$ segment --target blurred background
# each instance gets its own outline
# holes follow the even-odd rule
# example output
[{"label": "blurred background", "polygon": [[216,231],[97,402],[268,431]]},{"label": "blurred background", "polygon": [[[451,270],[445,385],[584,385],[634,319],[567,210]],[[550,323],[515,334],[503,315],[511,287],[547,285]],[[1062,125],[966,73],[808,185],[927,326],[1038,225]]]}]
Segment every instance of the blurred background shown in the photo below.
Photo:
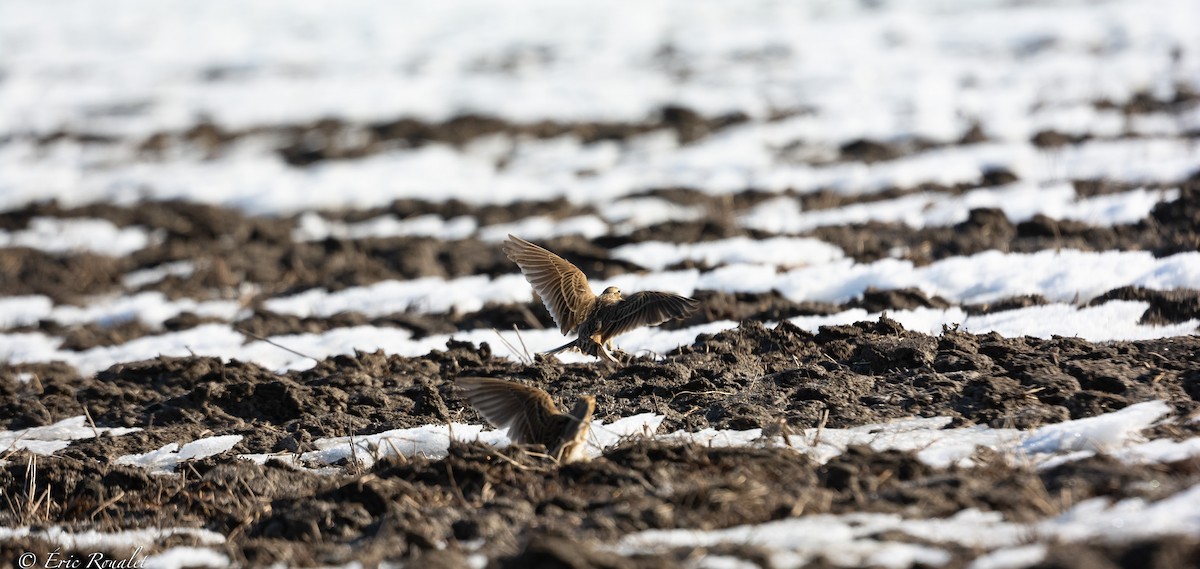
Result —
[{"label": "blurred background", "polygon": [[[13,210],[47,198],[69,205],[177,198],[269,215],[316,209],[383,207],[399,198],[496,203],[565,198],[576,205],[605,203],[653,189],[685,188],[713,196],[755,191],[863,195],[935,185],[1025,184],[1019,194],[977,197],[973,205],[1004,207],[1011,217],[1031,216],[1041,191],[1088,179],[1116,189],[1170,185],[1187,178],[1200,162],[1197,93],[1200,88],[1200,5],[1192,0],[1070,1],[961,0],[757,2],[672,1],[585,3],[225,1],[94,2],[62,0],[5,2],[0,9],[0,209]],[[922,224],[930,202],[916,202],[856,216]],[[661,220],[635,205],[599,215],[606,225]],[[748,227],[776,231],[794,229],[786,219],[758,216]],[[956,208],[939,221],[963,221],[968,208]],[[1062,215],[1090,221],[1092,213],[1063,210]]]}]

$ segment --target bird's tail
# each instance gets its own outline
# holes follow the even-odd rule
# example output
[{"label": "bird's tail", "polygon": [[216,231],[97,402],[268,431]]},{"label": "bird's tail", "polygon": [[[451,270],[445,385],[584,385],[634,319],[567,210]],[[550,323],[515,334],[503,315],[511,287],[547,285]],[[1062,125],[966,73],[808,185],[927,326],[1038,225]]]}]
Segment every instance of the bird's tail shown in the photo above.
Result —
[{"label": "bird's tail", "polygon": [[547,351],[539,352],[540,355],[547,356],[559,353],[577,347],[577,339],[576,339],[556,348]]},{"label": "bird's tail", "polygon": [[612,363],[620,363],[607,348],[598,342],[590,341],[581,338],[577,338],[565,344],[551,350],[540,352],[539,355],[548,356],[572,349],[577,349],[582,353],[600,358],[601,360]]}]

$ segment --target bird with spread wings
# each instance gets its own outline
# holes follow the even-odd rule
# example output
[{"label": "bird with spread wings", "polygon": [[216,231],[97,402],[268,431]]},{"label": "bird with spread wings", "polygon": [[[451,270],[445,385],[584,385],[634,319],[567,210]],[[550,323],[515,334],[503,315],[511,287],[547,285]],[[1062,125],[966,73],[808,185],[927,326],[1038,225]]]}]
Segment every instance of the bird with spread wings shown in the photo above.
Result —
[{"label": "bird with spread wings", "polygon": [[573,264],[544,248],[509,234],[502,248],[509,259],[516,263],[553,318],[563,334],[577,333],[577,338],[543,354],[554,354],[570,349],[576,349],[610,362],[618,362],[610,350],[614,349],[612,339],[616,336],[640,327],[657,325],[672,319],[685,317],[693,313],[700,305],[698,300],[674,294],[655,291],[643,291],[624,296],[617,287],[608,287],[599,296],[594,293],[584,273]]},{"label": "bird with spread wings", "polygon": [[517,444],[540,444],[545,446],[550,456],[562,463],[588,460],[586,445],[596,399],[590,395],[580,395],[570,413],[561,412],[549,394],[538,388],[498,379],[475,377],[462,377],[456,381],[470,403],[489,423],[498,428],[507,428],[510,440]]}]

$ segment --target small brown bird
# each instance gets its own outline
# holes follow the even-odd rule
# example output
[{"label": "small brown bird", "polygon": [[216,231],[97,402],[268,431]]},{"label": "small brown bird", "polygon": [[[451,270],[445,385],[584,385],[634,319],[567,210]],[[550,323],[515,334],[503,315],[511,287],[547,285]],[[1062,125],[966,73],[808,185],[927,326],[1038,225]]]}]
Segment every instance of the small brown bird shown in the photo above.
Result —
[{"label": "small brown bird", "polygon": [[467,400],[487,421],[497,428],[508,428],[508,437],[516,444],[540,444],[545,446],[551,456],[561,463],[589,460],[585,451],[591,420],[595,407],[595,397],[588,395],[580,396],[569,414],[562,414],[548,393],[540,389],[505,380],[477,377],[464,377],[457,380],[457,384],[465,391]]},{"label": "small brown bird", "polygon": [[563,334],[576,333],[578,338],[543,354],[553,354],[574,348],[610,362],[617,362],[609,350],[613,349],[612,340],[615,336],[643,326],[658,325],[671,319],[685,317],[693,313],[699,305],[698,300],[665,292],[643,291],[624,297],[618,287],[607,287],[600,296],[595,295],[584,273],[573,264],[541,247],[510,234],[502,247],[508,258],[517,264],[551,315]]}]

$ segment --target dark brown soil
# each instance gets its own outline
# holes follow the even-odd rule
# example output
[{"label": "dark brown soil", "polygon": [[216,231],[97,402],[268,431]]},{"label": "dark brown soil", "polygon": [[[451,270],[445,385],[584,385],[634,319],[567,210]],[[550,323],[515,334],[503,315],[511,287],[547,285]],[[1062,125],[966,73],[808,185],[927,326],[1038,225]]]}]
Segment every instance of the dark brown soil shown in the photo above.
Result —
[{"label": "dark brown soil", "polygon": [[[168,152],[183,149],[198,151],[211,158],[221,155],[230,144],[249,138],[283,141],[276,150],[291,165],[304,166],[323,161],[359,158],[399,148],[413,148],[432,143],[464,145],[482,137],[497,135],[516,137],[550,138],[571,135],[586,143],[608,140],[620,141],[649,132],[661,130],[674,131],[680,143],[689,143],[727,127],[745,122],[748,117],[738,113],[706,118],[690,108],[668,105],[641,122],[577,122],[563,123],[547,120],[522,124],[482,115],[460,115],[442,122],[430,122],[409,117],[366,124],[347,122],[337,118],[327,118],[308,124],[257,127],[245,130],[230,130],[210,122],[200,123],[182,132],[159,132],[148,137],[139,144],[142,159],[154,159]],[[40,137],[38,143],[50,144],[65,138],[92,143],[115,142],[107,137],[62,131]]]},{"label": "dark brown soil", "polygon": [[1090,304],[1100,304],[1112,300],[1144,301],[1150,304],[1140,320],[1142,324],[1155,325],[1175,324],[1200,317],[1200,291],[1192,289],[1182,289],[1162,291],[1130,286],[1112,290],[1092,300]]},{"label": "dark brown soil", "polygon": [[[302,565],[340,563],[353,558],[372,565],[378,561],[468,555],[481,539],[480,552],[504,566],[556,558],[589,566],[663,566],[681,561],[673,551],[634,561],[605,552],[604,545],[636,530],[680,528],[713,529],[804,514],[874,512],[919,516],[949,516],[967,507],[999,512],[1012,521],[1031,521],[1060,513],[1076,502],[1096,496],[1162,498],[1198,482],[1200,471],[1196,462],[1169,464],[1147,469],[1100,457],[1073,462],[1042,472],[1011,466],[1000,456],[981,455],[979,467],[932,469],[908,453],[855,448],[819,467],[800,454],[778,449],[716,449],[633,440],[594,462],[558,467],[510,448],[503,454],[483,446],[455,444],[446,459],[387,459],[368,470],[325,479],[271,463],[261,466],[220,456],[186,464],[179,476],[151,476],[136,468],[105,465],[102,459],[122,451],[100,440],[70,448],[59,457],[38,460],[37,486],[49,489],[50,509],[34,521],[103,528],[199,525],[231,537],[224,550],[235,559],[258,567],[278,562]],[[20,452],[0,472],[0,485],[16,489],[28,486],[30,457]],[[7,552],[47,551],[52,545],[28,539]],[[1195,545],[1185,540],[1180,554],[1194,554]],[[0,522],[13,523],[17,512],[0,516]]]},{"label": "dark brown soil", "polygon": [[[494,357],[490,346],[455,343],[415,359],[380,353],[343,354],[282,376],[253,363],[205,357],[163,358],[119,364],[88,378],[64,363],[0,364],[0,429],[16,430],[86,414],[100,427],[143,426],[143,432],[77,441],[50,458],[0,448],[0,527],[95,529],[196,526],[229,536],[219,550],[244,566],[333,564],[397,560],[428,567],[460,567],[477,552],[493,567],[686,567],[694,551],[670,551],[629,558],[613,554],[610,545],[628,532],[659,528],[719,528],[814,513],[883,512],[915,517],[950,516],[967,507],[993,511],[1016,523],[1053,516],[1090,497],[1161,499],[1200,482],[1200,462],[1131,466],[1102,455],[1039,471],[981,450],[974,469],[932,468],[909,453],[853,448],[823,466],[785,448],[714,449],[632,438],[593,462],[559,467],[522,450],[455,444],[446,458],[390,458],[368,468],[346,463],[340,474],[321,477],[274,462],[261,465],[233,458],[238,453],[309,452],[318,438],[367,434],[434,423],[482,421],[452,385],[459,375],[506,377],[546,389],[560,402],[592,393],[601,420],[651,411],[665,416],[663,430],[845,428],[912,416],[949,416],[954,424],[1030,429],[1064,420],[1096,416],[1148,400],[1166,400],[1179,418],[1200,414],[1200,337],[1192,336],[1137,342],[1092,343],[1073,338],[1009,338],[947,330],[937,337],[909,331],[887,318],[807,332],[777,320],[861,308],[874,311],[949,307],[949,301],[914,289],[871,290],[845,304],[794,302],[777,293],[696,292],[704,308],[671,328],[724,320],[743,321],[737,329],[701,337],[658,360],[642,356],[623,367],[544,360],[525,364]],[[254,337],[363,325],[404,327],[419,336],[482,328],[541,328],[553,325],[539,302],[492,306],[468,314],[339,314],[326,318],[301,318],[268,312],[263,299],[316,287],[334,290],[392,279],[509,274],[516,270],[492,243],[421,238],[292,241],[295,218],[252,217],[212,206],[165,202],[129,208],[107,205],[66,208],[46,203],[0,214],[0,229],[23,229],[33,216],[94,217],[161,230],[163,242],[124,258],[0,248],[0,295],[45,294],[58,303],[82,303],[94,295],[127,293],[120,278],[131,271],[186,259],[197,270],[140,287],[178,297],[240,299],[251,314],[230,325]],[[977,210],[960,226],[915,230],[896,223],[823,228],[807,234],[838,244],[859,261],[874,261],[898,251],[917,264],[986,250],[1035,251],[1050,248],[1145,250],[1160,255],[1200,249],[1200,177],[1184,182],[1182,196],[1136,224],[1102,228],[1041,218],[1015,224],[997,210]],[[668,223],[623,236],[558,238],[544,244],[599,278],[643,269],[609,257],[610,247],[643,240],[702,241],[746,234],[733,215],[779,194],[750,190],[718,199],[687,188],[646,192],[678,203],[703,206],[713,214],[700,221]],[[1195,564],[1200,548],[1195,538],[1166,537],[1132,544],[1051,544],[1045,567],[1181,567]],[[445,124],[380,124],[369,148],[280,148],[295,164],[348,157],[392,144],[464,143],[477,136],[536,128],[469,117]],[[560,218],[595,212],[564,200],[488,206],[406,200],[371,210],[322,212],[328,218],[352,222],[380,215],[469,215],[488,225],[540,214]],[[118,457],[217,434],[245,437],[229,453],[183,464],[175,476],[159,476],[115,463]],[[1200,292],[1123,287],[1091,301],[1136,300],[1149,302],[1143,324],[1177,323],[1200,317]],[[63,337],[66,350],[119,344],[160,330],[129,321],[71,326],[45,321],[21,328]],[[971,188],[921,186],[866,196],[785,193],[810,210],[928,191],[960,193]],[[653,128],[673,128],[684,141],[739,119],[706,119],[677,108],[650,122]],[[171,143],[220,146],[238,136],[208,125],[149,144],[146,153]],[[911,143],[860,142],[841,151],[856,160],[902,155]],[[34,537],[0,541],[0,565],[29,550],[41,554],[60,546]],[[1147,434],[1180,440],[1200,435],[1200,422],[1177,421],[1156,425]],[[962,307],[971,315],[1046,303],[1037,295]],[[766,552],[753,546],[725,545],[708,550],[766,565]],[[590,140],[631,136],[646,125],[590,125]],[[349,126],[325,121],[290,134],[337,139]],[[1080,196],[1129,189],[1096,181],[1078,181]],[[950,545],[951,568],[963,567],[981,552]],[[164,322],[164,330],[184,330],[206,321],[192,313]],[[1011,172],[994,171],[980,185],[1011,183]],[[156,547],[195,543],[180,535]],[[545,137],[562,132],[541,124]]]},{"label": "dark brown soil", "polygon": [[1101,100],[1094,103],[1094,107],[1101,110],[1116,109],[1127,115],[1135,115],[1153,113],[1181,114],[1195,107],[1200,104],[1200,96],[1191,85],[1182,83],[1175,85],[1174,92],[1170,97],[1159,97],[1147,91],[1139,91],[1122,104],[1118,104],[1108,100]]},{"label": "dark brown soil", "polygon": [[[639,561],[613,558],[602,546],[631,531],[655,528],[717,528],[807,513],[869,511],[945,517],[967,507],[998,511],[1014,522],[1045,518],[1091,496],[1160,498],[1200,481],[1200,465],[1193,462],[1148,467],[1127,465],[1101,456],[1038,472],[981,456],[982,466],[969,470],[929,468],[909,454],[855,449],[823,466],[780,449],[708,449],[634,440],[593,463],[558,468],[510,449],[504,458],[487,448],[458,444],[444,460],[398,459],[328,479],[273,465],[259,466],[224,455],[188,464],[181,476],[163,477],[112,464],[117,456],[218,433],[245,435],[232,452],[304,452],[315,438],[369,433],[446,421],[481,421],[451,385],[457,375],[498,375],[546,388],[563,401],[583,393],[596,394],[600,419],[651,411],[667,415],[663,429],[777,427],[780,419],[796,430],[818,425],[850,427],[906,416],[951,416],[955,423],[1025,428],[1109,412],[1143,400],[1165,399],[1184,417],[1200,408],[1200,380],[1194,361],[1200,338],[1183,338],[1098,345],[1075,339],[1007,338],[947,331],[937,338],[906,331],[892,320],[882,320],[807,333],[785,323],[771,330],[751,321],[736,330],[704,337],[657,362],[642,358],[623,368],[541,361],[531,366],[494,358],[487,345],[458,344],[416,359],[365,353],[326,359],[310,370],[278,375],[253,364],[199,357],[167,358],[122,364],[85,379],[63,365],[5,366],[0,372],[0,426],[14,430],[88,412],[98,426],[151,426],[142,433],[77,442],[57,456],[38,459],[38,487],[48,489],[52,507],[34,522],[94,527],[202,526],[231,536],[227,552],[246,563],[328,563],[470,553],[461,545],[484,537],[482,553],[503,563],[568,556],[628,565]],[[0,472],[0,490],[17,497],[27,485],[28,455],[17,453]],[[869,293],[867,299],[898,297],[917,304],[931,302],[912,290]],[[19,509],[0,514],[0,525],[26,524]],[[680,561],[672,553],[640,561],[651,565]],[[37,381],[16,382],[16,372],[32,372]],[[563,549],[562,538],[592,545]]]},{"label": "dark brown soil", "polygon": [[825,227],[812,231],[810,235],[837,245],[859,262],[870,262],[891,256],[893,251],[900,250],[905,258],[921,265],[954,256],[973,254],[988,250],[1015,252],[1034,252],[1046,249],[1073,249],[1089,251],[1122,250],[1146,250],[1161,256],[1200,249],[1200,178],[1187,183],[1179,200],[1157,205],[1150,217],[1136,224],[1098,227],[1071,221],[1058,221],[1041,215],[1014,225],[1001,211],[993,209],[973,209],[968,220],[953,227],[937,227],[915,230],[901,224],[874,222],[860,225]]},{"label": "dark brown soil", "polygon": [[[80,303],[93,295],[122,291],[121,275],[175,261],[191,261],[197,269],[188,277],[172,276],[137,289],[161,291],[170,297],[239,298],[246,283],[257,285],[256,299],[320,287],[332,290],[375,283],[382,280],[512,273],[514,268],[494,244],[469,239],[449,242],[420,237],[294,242],[291,237],[295,218],[250,217],[224,208],[177,202],[158,202],[131,208],[100,204],[66,210],[50,202],[0,214],[0,229],[21,229],[35,216],[104,218],[120,226],[138,225],[161,231],[165,240],[121,259],[90,254],[51,254],[23,248],[0,248],[0,295],[42,294],[59,303]],[[1180,199],[1157,206],[1149,217],[1135,224],[1101,227],[1040,217],[1014,224],[999,210],[979,209],[958,226],[914,229],[899,223],[873,223],[819,228],[804,234],[836,244],[857,261],[870,262],[896,255],[919,264],[990,250],[1032,252],[1046,249],[1115,250],[1148,250],[1159,256],[1200,249],[1200,173],[1182,184]],[[775,195],[753,190],[717,199],[691,190],[675,189],[647,193],[688,205],[702,205],[714,214],[699,221],[669,222],[621,236],[608,236],[589,241],[577,236],[547,240],[543,243],[598,278],[642,269],[634,264],[609,258],[608,249],[628,243],[649,240],[696,242],[742,235],[767,236],[737,226],[735,213]],[[326,212],[327,217],[352,221],[390,213],[402,218],[431,213],[452,217],[469,214],[484,223],[503,223],[530,215],[573,216],[590,211],[562,200],[493,206],[469,206],[460,202],[440,203],[404,200],[385,208],[354,212]],[[969,187],[919,187],[850,198],[827,191],[795,196],[809,210],[925,191],[961,192]],[[1081,195],[1106,192],[1101,183],[1077,182]],[[981,184],[1003,183],[1012,175],[999,170]]]},{"label": "dark brown soil", "polygon": [[[415,340],[432,335],[482,329],[512,330],[557,328],[540,301],[531,300],[521,304],[488,304],[479,310],[467,313],[402,312],[373,317],[354,311],[341,312],[325,317],[304,317],[276,313],[259,306],[248,316],[229,324],[252,340],[291,334],[322,333],[332,329],[357,326],[395,327],[410,330]],[[843,303],[792,301],[776,291],[761,293],[735,293],[699,289],[691,295],[701,301],[701,308],[689,317],[662,324],[665,329],[676,329],[725,320],[776,322],[799,316],[830,315],[857,308],[872,312],[951,307],[952,303],[938,296],[931,297],[919,289],[878,289],[869,286],[862,296]],[[11,332],[35,331],[63,338],[61,349],[77,351],[115,345],[146,336],[187,329],[221,320],[185,312],[165,321],[160,329],[135,320],[101,323],[95,322],[65,326],[50,320],[7,330]],[[1137,287],[1123,287],[1106,292],[1088,302],[1089,307],[1113,300],[1131,300],[1151,303],[1140,322],[1149,325],[1177,324],[1200,317],[1200,292],[1190,289],[1159,291]],[[1039,295],[1025,295],[961,307],[971,316],[1048,304],[1047,300]]]}]

